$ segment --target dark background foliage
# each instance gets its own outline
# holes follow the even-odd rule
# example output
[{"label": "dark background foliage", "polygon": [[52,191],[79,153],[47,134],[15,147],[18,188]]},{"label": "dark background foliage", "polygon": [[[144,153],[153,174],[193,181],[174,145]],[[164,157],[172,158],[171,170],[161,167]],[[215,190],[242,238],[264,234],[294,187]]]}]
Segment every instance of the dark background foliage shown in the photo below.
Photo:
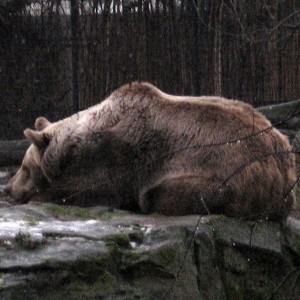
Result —
[{"label": "dark background foliage", "polygon": [[100,101],[117,87],[125,83],[136,80],[145,80],[153,83],[166,92],[175,94],[204,95],[220,95],[231,98],[237,98],[258,106],[298,99],[300,92],[300,3],[296,0],[91,0],[25,0],[1,0],[0,5],[0,139],[9,139],[20,138],[25,127],[32,127],[36,116],[43,115],[54,121],[66,116],[79,109],[83,109]]}]

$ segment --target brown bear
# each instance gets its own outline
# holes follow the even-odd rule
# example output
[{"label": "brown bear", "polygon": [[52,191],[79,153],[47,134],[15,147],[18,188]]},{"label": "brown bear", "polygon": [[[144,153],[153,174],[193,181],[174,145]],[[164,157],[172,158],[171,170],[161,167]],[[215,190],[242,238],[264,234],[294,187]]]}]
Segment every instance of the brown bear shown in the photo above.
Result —
[{"label": "brown bear", "polygon": [[26,129],[23,133],[32,143],[25,156],[21,167],[5,189],[17,202],[22,203],[39,198],[70,204],[85,194],[83,205],[103,204],[125,209],[138,210],[145,213],[155,212],[170,215],[201,214],[220,213],[230,216],[257,218],[265,217],[274,219],[286,216],[291,209],[294,201],[293,188],[296,182],[295,157],[287,138],[274,128],[266,118],[249,105],[238,101],[215,97],[192,97],[168,95],[148,83],[133,83],[124,86],[114,92],[103,102],[63,120],[53,123],[42,117],[38,118],[35,124],[36,130]]}]

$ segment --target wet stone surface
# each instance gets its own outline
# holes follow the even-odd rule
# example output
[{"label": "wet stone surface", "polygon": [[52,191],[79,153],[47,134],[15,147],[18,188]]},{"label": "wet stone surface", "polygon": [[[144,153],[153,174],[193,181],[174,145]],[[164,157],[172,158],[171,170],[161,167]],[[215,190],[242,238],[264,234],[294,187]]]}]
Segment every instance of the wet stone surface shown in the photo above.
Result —
[{"label": "wet stone surface", "polygon": [[[1,194],[0,201],[0,299],[126,299],[269,299],[299,299],[300,285],[298,266],[300,255],[300,221],[296,213],[289,216],[285,225],[261,220],[254,222],[218,216],[196,216],[168,217],[156,215],[141,215],[104,207],[83,208],[71,206],[61,206],[48,203],[32,203],[25,205],[12,205],[9,198]],[[0,171],[0,180],[4,185],[7,178]]]}]

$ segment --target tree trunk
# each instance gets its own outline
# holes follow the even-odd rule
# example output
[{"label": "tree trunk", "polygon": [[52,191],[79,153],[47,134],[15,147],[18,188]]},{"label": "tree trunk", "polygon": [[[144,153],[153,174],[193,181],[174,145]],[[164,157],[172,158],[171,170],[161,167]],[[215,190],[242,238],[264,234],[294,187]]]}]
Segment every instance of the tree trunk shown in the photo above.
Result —
[{"label": "tree trunk", "polygon": [[223,1],[219,2],[221,3],[217,2],[216,4],[214,20],[214,44],[213,55],[214,73],[213,77],[214,83],[214,94],[220,96],[222,95],[222,59],[221,55],[222,47],[222,21],[223,5]]},{"label": "tree trunk", "polygon": [[73,110],[75,113],[79,111],[79,85],[78,81],[79,63],[79,41],[78,37],[79,33],[79,13],[78,0],[70,0],[71,12],[71,28],[72,60],[72,94]]}]

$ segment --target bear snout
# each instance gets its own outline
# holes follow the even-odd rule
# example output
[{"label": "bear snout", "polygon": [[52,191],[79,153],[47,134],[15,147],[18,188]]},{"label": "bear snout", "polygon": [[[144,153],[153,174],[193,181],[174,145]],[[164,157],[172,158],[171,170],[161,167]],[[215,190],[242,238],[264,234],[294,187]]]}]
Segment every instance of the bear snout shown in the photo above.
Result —
[{"label": "bear snout", "polygon": [[16,201],[22,203],[25,201],[22,199],[26,198],[25,195],[24,191],[14,189],[12,184],[10,183],[8,183],[8,184],[0,186],[0,193],[2,193],[4,195],[8,196],[12,198]]}]

